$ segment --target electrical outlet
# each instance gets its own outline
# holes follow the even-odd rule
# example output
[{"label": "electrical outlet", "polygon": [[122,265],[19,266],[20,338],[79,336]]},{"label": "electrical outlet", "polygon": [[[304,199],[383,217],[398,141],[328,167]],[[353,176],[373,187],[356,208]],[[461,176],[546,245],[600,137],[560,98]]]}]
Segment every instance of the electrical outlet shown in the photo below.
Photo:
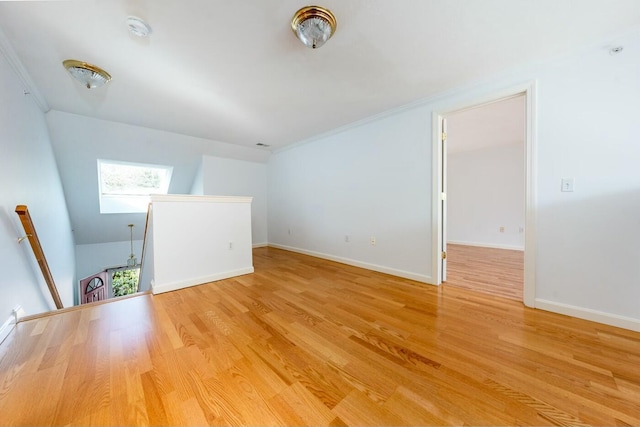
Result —
[{"label": "electrical outlet", "polygon": [[347,243],[349,242],[349,235],[345,235],[344,238],[344,242]]},{"label": "electrical outlet", "polygon": [[372,246],[376,246],[376,238],[374,237],[370,237],[370,242]]},{"label": "electrical outlet", "polygon": [[505,228],[506,227],[502,226],[499,228],[499,232],[501,233],[504,233],[505,232]]},{"label": "electrical outlet", "polygon": [[229,244],[229,250],[233,250],[233,242],[230,241]]}]

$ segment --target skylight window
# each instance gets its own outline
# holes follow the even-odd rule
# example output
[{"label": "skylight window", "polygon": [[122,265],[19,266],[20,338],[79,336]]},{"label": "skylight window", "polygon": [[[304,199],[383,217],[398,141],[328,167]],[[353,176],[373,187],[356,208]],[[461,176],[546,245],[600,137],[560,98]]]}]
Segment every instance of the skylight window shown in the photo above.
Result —
[{"label": "skylight window", "polygon": [[113,213],[143,213],[147,211],[150,194],[167,194],[172,174],[173,167],[160,165],[111,161],[107,160],[98,160],[99,191],[100,201],[100,212],[104,214]]}]

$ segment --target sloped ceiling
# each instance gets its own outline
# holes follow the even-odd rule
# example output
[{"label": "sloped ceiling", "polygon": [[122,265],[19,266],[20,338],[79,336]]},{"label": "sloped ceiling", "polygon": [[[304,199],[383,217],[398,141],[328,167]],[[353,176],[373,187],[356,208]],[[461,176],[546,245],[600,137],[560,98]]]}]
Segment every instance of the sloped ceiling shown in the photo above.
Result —
[{"label": "sloped ceiling", "polygon": [[[339,26],[333,38],[317,51],[304,47],[293,35],[289,23],[295,11],[308,3],[298,0],[260,0],[238,1],[214,0],[119,0],[101,1],[84,0],[78,1],[28,1],[0,2],[0,25],[51,109],[248,146],[261,142],[279,147],[510,68],[545,59],[574,48],[626,30],[640,22],[640,3],[636,0],[430,0],[327,0],[321,4],[335,13]],[[102,90],[87,90],[70,78],[60,63],[71,57],[101,66],[112,74],[114,80]],[[140,16],[150,24],[154,33],[146,40],[129,34],[124,21],[128,15]]]},{"label": "sloped ceiling", "polygon": [[[39,91],[48,120],[70,211],[97,196],[95,188],[79,184],[97,180],[79,173],[100,157],[117,159],[127,151],[98,138],[72,138],[74,122],[106,121],[195,138],[192,146],[181,138],[165,137],[166,153],[177,153],[186,143],[190,158],[176,157],[182,163],[173,192],[183,191],[194,176],[198,157],[209,149],[249,160],[266,161],[268,150],[256,154],[255,143],[267,143],[274,150],[385,111],[512,69],[539,62],[640,27],[640,1],[634,0],[402,0],[327,0],[320,3],[335,13],[339,26],[333,38],[317,51],[304,47],[293,35],[289,23],[295,11],[309,3],[298,0],[77,0],[73,1],[0,1],[0,25],[5,41],[33,83],[34,94]],[[72,220],[77,244],[127,240],[127,219],[123,218],[122,234],[94,224],[105,220],[83,214]],[[71,58],[93,63],[109,71],[114,79],[103,88],[88,90],[73,80],[62,67],[62,61]],[[154,30],[150,38],[141,39],[129,33],[124,22],[129,14],[145,19]],[[105,231],[87,236],[79,231],[85,222]],[[149,163],[166,156],[159,150],[145,158]],[[73,127],[61,130],[61,122]],[[233,151],[228,144],[245,151]],[[138,149],[129,146],[129,155]]]}]

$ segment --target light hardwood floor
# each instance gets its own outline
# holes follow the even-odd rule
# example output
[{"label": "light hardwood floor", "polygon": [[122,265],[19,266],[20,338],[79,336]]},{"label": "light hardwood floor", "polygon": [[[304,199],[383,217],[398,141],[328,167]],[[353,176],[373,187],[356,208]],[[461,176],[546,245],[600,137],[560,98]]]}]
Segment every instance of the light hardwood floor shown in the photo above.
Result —
[{"label": "light hardwood floor", "polygon": [[504,297],[523,302],[524,266],[524,251],[499,249],[452,244],[447,244],[447,279],[444,286],[453,286]]},{"label": "light hardwood floor", "polygon": [[265,247],[254,251],[254,274],[154,296],[147,295],[21,323],[0,349],[0,425],[349,425],[640,425],[640,334],[559,315],[524,308],[522,303],[454,287],[435,287],[275,249]]}]

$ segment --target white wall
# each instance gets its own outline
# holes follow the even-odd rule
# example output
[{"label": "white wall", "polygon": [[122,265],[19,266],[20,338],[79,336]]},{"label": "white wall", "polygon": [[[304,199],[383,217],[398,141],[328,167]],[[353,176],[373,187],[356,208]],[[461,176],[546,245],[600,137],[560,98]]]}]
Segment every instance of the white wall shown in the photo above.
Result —
[{"label": "white wall", "polygon": [[207,195],[238,196],[253,197],[251,208],[252,239],[254,245],[263,245],[267,243],[267,164],[245,161],[203,155],[201,168],[202,178],[202,194]]},{"label": "white wall", "polygon": [[[122,241],[120,242],[112,242],[100,244],[92,244],[76,245],[75,249],[77,268],[77,278],[80,280],[93,274],[104,270],[108,268],[126,266],[131,252],[131,241]],[[142,240],[133,240],[134,254],[138,261],[141,262],[142,244]]]},{"label": "white wall", "polygon": [[145,279],[153,282],[152,289],[153,293],[159,293],[253,272],[251,233],[251,198],[241,197],[233,197],[152,195],[151,227],[153,234],[149,244],[153,244],[152,253],[153,274],[149,275],[143,272]]},{"label": "white wall", "polygon": [[[538,167],[538,277],[537,298],[542,301],[582,308],[638,320],[640,316],[640,75],[640,37],[637,33],[617,41],[625,47],[623,52],[615,56],[609,55],[607,44],[603,44],[585,54],[550,66],[540,74]],[[575,177],[575,192],[566,194],[560,191],[561,177]]]},{"label": "white wall", "polygon": [[64,306],[72,306],[74,302],[75,266],[73,237],[66,205],[43,113],[28,95],[23,94],[23,86],[4,56],[0,53],[0,255],[0,325],[8,318],[16,305],[21,305],[27,315],[48,311],[55,307],[29,244],[27,240],[18,245],[17,239],[25,234],[15,210],[17,204],[27,205]]},{"label": "white wall", "polygon": [[189,194],[194,195],[204,195],[203,169],[202,171],[203,165],[201,161],[199,166],[194,177],[191,189]]},{"label": "white wall", "polygon": [[174,166],[169,190],[169,194],[186,194],[191,191],[203,155],[266,162],[270,152],[265,150],[182,135],[164,131],[87,117],[51,110],[45,115],[51,134],[52,144],[58,163],[77,244],[88,244],[129,240],[128,223],[135,224],[134,239],[141,239],[144,229],[145,213],[100,215],[98,194],[97,159],[103,159]]},{"label": "white wall", "polygon": [[[611,56],[608,51],[613,41],[607,40],[562,59],[522,68],[475,85],[453,91],[418,106],[275,153],[269,161],[269,241],[276,244],[419,274],[428,279],[431,275],[431,193],[431,113],[447,111],[477,102],[533,79],[537,79],[536,174],[536,265],[535,306],[640,330],[640,133],[640,42],[638,33],[616,38],[615,43],[625,45],[622,54]],[[560,193],[561,177],[575,177],[575,193]],[[378,237],[378,245],[372,248],[367,241],[372,234]],[[352,243],[344,243],[343,234],[352,234]]]},{"label": "white wall", "polygon": [[[520,143],[448,154],[447,187],[448,220],[447,225],[448,242],[461,244],[509,249],[524,249],[524,233],[520,231],[520,227],[524,228],[525,220],[524,213],[525,209],[524,186],[525,181],[524,166],[524,143]],[[500,232],[500,227],[504,227],[504,232]]]},{"label": "white wall", "polygon": [[[431,281],[431,248],[430,236],[431,218],[430,200],[431,194],[431,181],[430,112],[424,108],[417,108],[362,125],[274,154],[269,161],[269,195],[268,199],[269,243],[424,281]],[[370,237],[376,237],[376,246],[370,244]],[[349,242],[345,242],[345,236],[349,236]]]}]

